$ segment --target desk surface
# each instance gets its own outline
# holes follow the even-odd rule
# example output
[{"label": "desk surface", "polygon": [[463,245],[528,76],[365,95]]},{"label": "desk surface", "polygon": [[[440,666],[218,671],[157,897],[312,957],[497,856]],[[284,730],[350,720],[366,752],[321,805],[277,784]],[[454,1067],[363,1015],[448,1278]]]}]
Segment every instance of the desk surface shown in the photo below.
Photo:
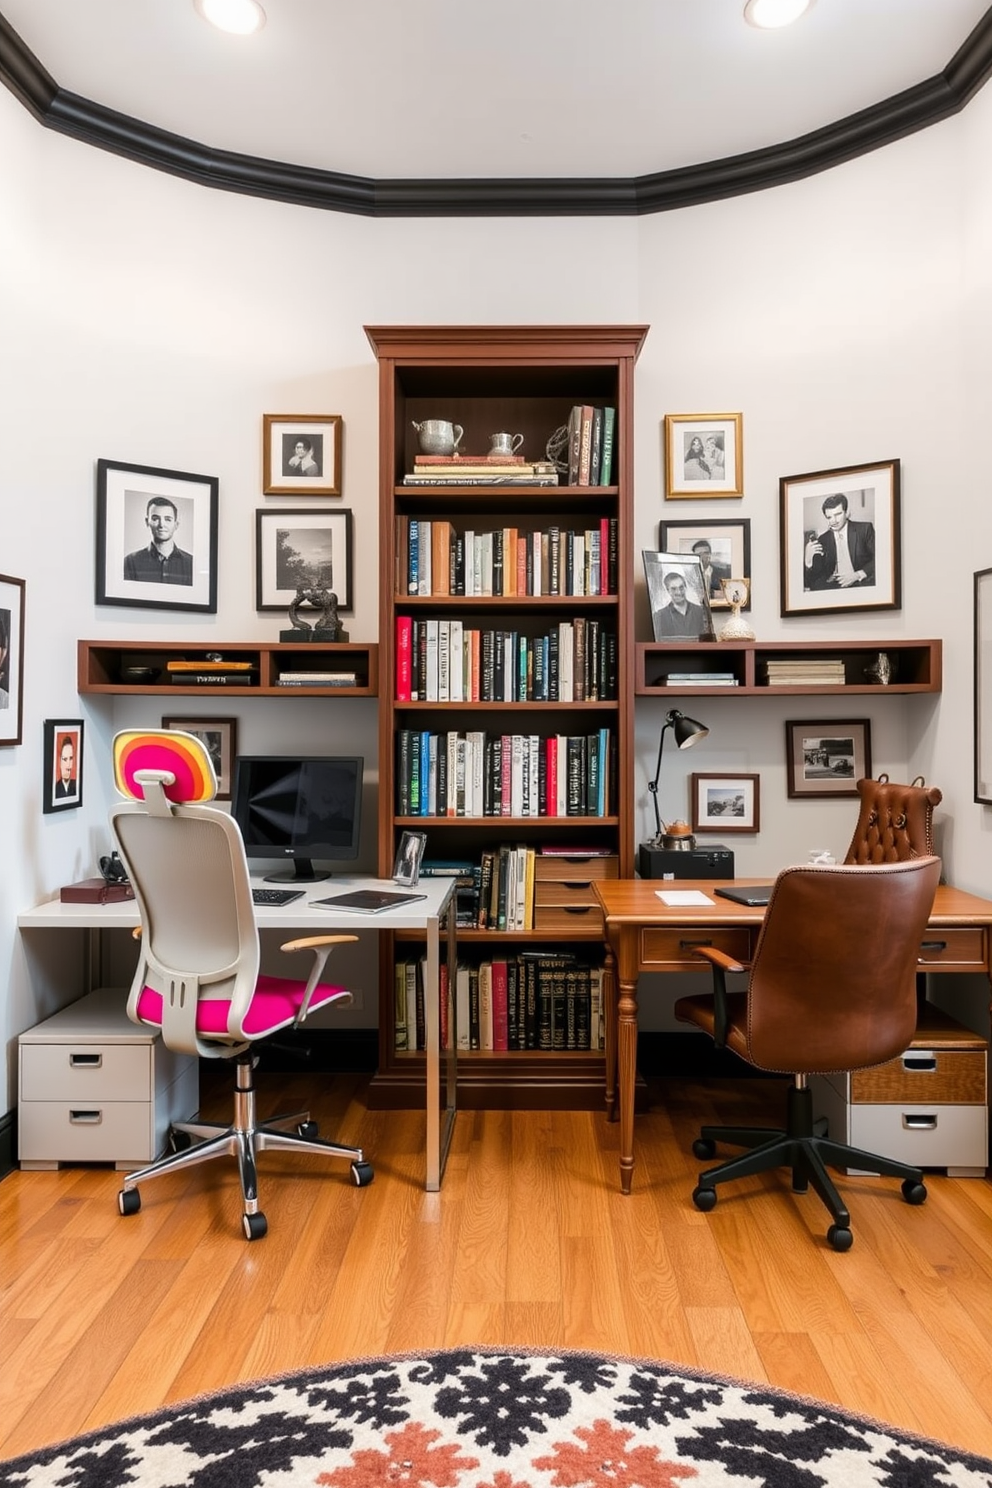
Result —
[{"label": "desk surface", "polygon": [[[647,925],[653,924],[760,925],[766,912],[763,906],[746,906],[713,894],[716,887],[771,882],[769,877],[726,880],[596,880],[592,886],[603,907],[608,924]],[[937,889],[929,924],[947,926],[985,924],[992,925],[992,901],[942,883]],[[659,892],[700,890],[710,901],[703,905],[667,905],[659,896]]]}]

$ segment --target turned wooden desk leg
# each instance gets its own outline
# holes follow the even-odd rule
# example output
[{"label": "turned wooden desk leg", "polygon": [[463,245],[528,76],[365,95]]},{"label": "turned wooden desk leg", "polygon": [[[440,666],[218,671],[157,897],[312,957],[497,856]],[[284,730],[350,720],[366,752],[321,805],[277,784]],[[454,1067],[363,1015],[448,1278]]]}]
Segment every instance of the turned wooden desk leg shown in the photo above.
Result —
[{"label": "turned wooden desk leg", "polygon": [[618,1033],[618,1082],[620,1113],[620,1177],[622,1193],[630,1193],[634,1164],[633,1142],[637,1044],[637,980],[638,976],[637,937],[636,931],[633,935],[621,933],[617,951],[618,971],[617,975],[618,995],[616,1000]]},{"label": "turned wooden desk leg", "polygon": [[605,1082],[606,1121],[613,1122],[617,1120],[617,1009],[616,1005],[617,989],[616,959],[611,945],[607,944],[604,959],[604,970],[602,986],[602,1010],[604,1022]]}]

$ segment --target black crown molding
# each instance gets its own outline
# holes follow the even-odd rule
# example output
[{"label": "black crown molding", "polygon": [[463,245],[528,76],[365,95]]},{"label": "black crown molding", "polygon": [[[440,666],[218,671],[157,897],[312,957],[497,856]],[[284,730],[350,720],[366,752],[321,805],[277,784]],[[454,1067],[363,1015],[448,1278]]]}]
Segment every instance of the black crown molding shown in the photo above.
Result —
[{"label": "black crown molding", "polygon": [[816,174],[935,124],[962,110],[992,74],[992,12],[990,8],[941,73],[882,102],[791,141],[728,158],[632,178],[466,179],[374,179],[310,168],[210,148],[62,90],[0,13],[0,81],[47,128],[145,165],[214,188],[321,209],[374,217],[573,216],[643,215],[676,209],[762,190]]}]

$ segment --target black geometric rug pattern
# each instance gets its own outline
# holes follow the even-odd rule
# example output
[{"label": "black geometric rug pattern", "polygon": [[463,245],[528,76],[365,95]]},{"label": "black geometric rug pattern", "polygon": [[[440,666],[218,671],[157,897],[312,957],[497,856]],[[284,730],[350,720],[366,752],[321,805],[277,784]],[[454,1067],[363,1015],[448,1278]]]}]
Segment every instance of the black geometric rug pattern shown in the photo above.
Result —
[{"label": "black geometric rug pattern", "polygon": [[233,1388],[158,1411],[0,1464],[0,1488],[281,1488],[649,1488],[992,1488],[992,1462],[766,1386],[735,1382],[666,1364],[566,1351],[455,1349],[336,1364]]}]

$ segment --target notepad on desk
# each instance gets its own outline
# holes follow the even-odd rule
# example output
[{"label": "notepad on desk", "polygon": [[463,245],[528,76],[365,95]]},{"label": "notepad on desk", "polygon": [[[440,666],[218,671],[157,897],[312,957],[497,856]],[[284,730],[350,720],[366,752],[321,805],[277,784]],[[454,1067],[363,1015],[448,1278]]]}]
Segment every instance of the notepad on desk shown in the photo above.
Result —
[{"label": "notepad on desk", "polygon": [[714,902],[708,895],[698,890],[656,890],[656,895],[668,906],[685,906],[689,905],[704,906],[712,906]]},{"label": "notepad on desk", "polygon": [[426,894],[371,890],[356,890],[329,897],[311,900],[311,904],[316,907],[353,911],[361,913],[376,913],[426,898]]}]

